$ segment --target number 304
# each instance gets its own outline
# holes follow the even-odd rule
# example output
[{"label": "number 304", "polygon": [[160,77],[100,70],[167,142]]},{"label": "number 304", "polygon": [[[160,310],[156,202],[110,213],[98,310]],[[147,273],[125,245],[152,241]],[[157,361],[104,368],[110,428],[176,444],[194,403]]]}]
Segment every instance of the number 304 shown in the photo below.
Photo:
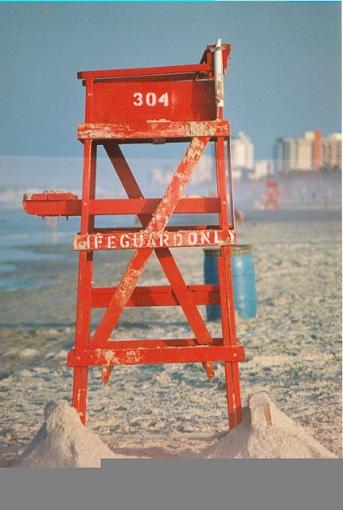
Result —
[{"label": "number 304", "polygon": [[151,107],[153,107],[159,104],[161,104],[166,107],[169,105],[169,96],[167,92],[162,94],[159,98],[154,92],[148,92],[144,94],[140,92],[135,92],[133,95],[134,98],[133,105],[138,107],[141,106],[145,105]]}]

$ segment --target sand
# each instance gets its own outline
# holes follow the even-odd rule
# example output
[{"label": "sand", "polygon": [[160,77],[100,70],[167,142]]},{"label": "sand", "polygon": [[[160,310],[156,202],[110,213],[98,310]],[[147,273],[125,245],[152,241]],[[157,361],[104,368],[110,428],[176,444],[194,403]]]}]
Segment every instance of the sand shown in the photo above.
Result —
[{"label": "sand", "polygon": [[[250,397],[248,408],[244,409],[244,418],[242,423],[218,440],[210,447],[198,453],[198,457],[204,458],[335,458],[335,456],[321,445],[283,413],[279,411],[266,394],[260,393]],[[141,452],[137,450],[134,455],[114,453],[103,442],[90,428],[82,425],[76,412],[65,400],[48,402],[44,412],[45,421],[27,448],[16,462],[14,467],[39,468],[100,468],[102,459],[126,458],[142,458]]]},{"label": "sand", "polygon": [[207,450],[207,458],[258,458],[262,459],[289,458],[307,459],[320,458],[333,458],[337,457],[325,448],[301,427],[279,410],[266,394],[260,393],[250,396],[248,408],[244,410],[243,422]]},{"label": "sand", "polygon": [[[244,223],[239,231],[239,240],[253,245],[257,278],[256,282],[259,301],[257,318],[249,321],[237,320],[238,334],[246,349],[247,361],[241,364],[241,382],[243,403],[246,407],[250,396],[264,391],[280,410],[301,426],[335,456],[341,456],[342,421],[341,416],[341,227],[339,218],[335,221]],[[216,368],[216,377],[212,382],[207,380],[200,365],[158,365],[151,367],[116,367],[107,386],[102,386],[100,370],[90,370],[88,409],[88,425],[115,454],[160,457],[196,456],[213,446],[227,431],[224,371],[220,363]],[[63,264],[34,262],[21,269],[46,278],[53,277],[56,284],[36,289],[2,293],[1,335],[2,377],[0,384],[0,465],[9,465],[21,455],[41,425],[43,408],[49,400],[70,399],[72,384],[71,371],[65,365],[66,354],[73,342],[76,270],[76,257],[66,245],[57,249],[69,253]],[[114,338],[164,337],[175,338],[191,335],[181,311],[162,308],[129,310],[123,316]],[[175,254],[188,283],[200,283],[202,279],[202,251],[177,249]],[[117,282],[127,261],[118,254],[114,257],[103,256],[103,267],[95,273],[96,284]],[[141,283],[164,284],[157,262],[149,266]],[[219,323],[212,323],[211,332],[219,337]],[[56,246],[42,246],[35,249],[56,252]],[[109,272],[110,278],[106,278],[105,270]]]},{"label": "sand", "polygon": [[115,458],[115,455],[111,451],[92,430],[82,425],[76,412],[65,400],[49,402],[45,409],[45,420],[30,444],[19,459],[15,462],[15,467],[33,467],[37,468],[64,467],[70,468],[75,467],[101,467],[101,459]]}]

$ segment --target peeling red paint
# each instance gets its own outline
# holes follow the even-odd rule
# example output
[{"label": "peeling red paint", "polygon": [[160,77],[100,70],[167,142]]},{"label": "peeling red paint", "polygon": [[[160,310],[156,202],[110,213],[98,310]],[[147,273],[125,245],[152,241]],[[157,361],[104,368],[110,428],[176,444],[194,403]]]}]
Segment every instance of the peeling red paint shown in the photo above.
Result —
[{"label": "peeling red paint", "polygon": [[[95,215],[103,215],[152,214],[155,210],[161,199],[151,198],[125,199],[107,199],[90,199],[90,212]],[[40,199],[34,195],[24,195],[23,202],[23,207],[28,214],[40,216],[81,216],[81,211],[82,201],[75,196],[75,198],[60,199],[56,200],[54,195],[48,198]],[[184,197],[179,200],[173,214],[220,213],[220,203],[217,197]]]},{"label": "peeling red paint", "polygon": [[100,365],[113,366],[121,364],[133,365],[142,364],[175,363],[192,363],[202,361],[206,362],[227,361],[235,362],[244,361],[244,351],[243,347],[239,345],[231,346],[214,346],[208,345],[176,347],[153,347],[154,340],[150,340],[152,347],[142,347],[132,348],[128,340],[127,347],[123,347],[119,349],[109,349],[85,350],[81,355],[76,356],[73,350],[68,354],[68,366],[95,366]]},{"label": "peeling red paint", "polygon": [[99,140],[116,139],[124,141],[127,140],[147,140],[151,142],[156,139],[175,140],[182,140],[180,139],[190,140],[196,137],[208,137],[211,139],[218,136],[228,137],[230,134],[230,127],[228,121],[220,120],[214,120],[212,121],[184,122],[179,122],[161,121],[163,122],[150,121],[131,123],[113,123],[103,124],[99,123],[91,124],[79,124],[77,136],[79,140],[90,139]]}]

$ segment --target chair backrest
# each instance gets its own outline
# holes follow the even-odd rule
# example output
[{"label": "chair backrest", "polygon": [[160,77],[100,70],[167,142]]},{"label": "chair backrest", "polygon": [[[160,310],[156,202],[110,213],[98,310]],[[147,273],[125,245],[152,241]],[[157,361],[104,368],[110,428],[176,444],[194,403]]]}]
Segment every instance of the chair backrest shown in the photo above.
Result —
[{"label": "chair backrest", "polygon": [[[213,55],[217,46],[207,46],[200,63],[196,64],[162,67],[79,72],[78,76],[86,87],[86,123],[99,123],[136,122],[150,120],[185,121],[215,120],[217,113],[216,95],[214,77],[215,60]],[[221,48],[224,72],[226,70],[230,48],[228,44],[222,44]]]}]

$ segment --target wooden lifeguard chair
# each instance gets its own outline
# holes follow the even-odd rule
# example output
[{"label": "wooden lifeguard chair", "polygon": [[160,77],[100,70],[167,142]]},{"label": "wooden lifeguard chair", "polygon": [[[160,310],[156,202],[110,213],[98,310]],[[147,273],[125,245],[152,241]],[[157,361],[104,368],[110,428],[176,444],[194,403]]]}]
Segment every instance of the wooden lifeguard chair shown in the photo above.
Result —
[{"label": "wooden lifeguard chair", "polygon": [[[216,45],[208,45],[199,64],[162,67],[79,72],[78,77],[85,87],[85,123],[78,126],[78,138],[83,144],[83,167],[82,198],[66,193],[47,193],[32,195],[24,199],[24,208],[28,213],[43,216],[81,216],[80,232],[75,236],[73,246],[79,253],[79,261],[75,345],[68,355],[68,365],[74,369],[73,404],[85,424],[89,366],[102,367],[103,382],[107,382],[114,367],[121,364],[127,365],[161,363],[202,363],[209,379],[214,376],[213,362],[224,362],[225,370],[229,427],[233,427],[241,421],[242,417],[238,363],[244,360],[244,348],[237,342],[230,263],[230,247],[235,241],[233,202],[230,157],[230,124],[223,116],[224,86],[223,75],[227,67],[231,46],[218,41]],[[128,144],[181,143],[189,144],[162,198],[145,198],[121,148]],[[148,306],[181,306],[194,335],[191,339],[142,339],[112,340],[111,335],[125,307],[143,307]],[[171,252],[171,248],[220,246],[218,261],[219,285],[187,285]],[[97,287],[93,285],[94,253],[99,250],[129,250],[135,251],[117,287]],[[215,177],[218,192],[215,197],[185,198],[183,192],[208,143],[215,145]],[[127,195],[126,199],[96,198],[96,174],[97,148],[103,146]],[[140,277],[154,251],[169,282],[167,286],[137,286]],[[183,214],[195,215],[201,213],[216,213],[219,224],[185,227],[167,225],[172,215]],[[220,304],[222,333],[220,339],[212,337],[197,305]],[[95,219],[99,215],[136,215],[141,226],[132,228],[96,228]],[[101,308],[105,311],[93,334],[90,333],[91,311],[95,308]]]}]

